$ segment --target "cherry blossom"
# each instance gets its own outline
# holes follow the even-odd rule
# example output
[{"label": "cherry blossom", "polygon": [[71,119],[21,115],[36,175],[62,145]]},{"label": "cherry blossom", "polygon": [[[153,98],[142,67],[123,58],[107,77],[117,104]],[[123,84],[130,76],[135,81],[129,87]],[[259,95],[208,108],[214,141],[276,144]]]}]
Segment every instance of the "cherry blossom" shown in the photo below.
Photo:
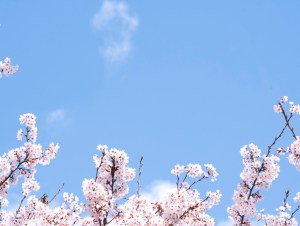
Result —
[{"label": "cherry blossom", "polygon": [[2,77],[2,73],[3,74],[7,76],[9,76],[17,72],[19,68],[19,66],[18,65],[14,66],[11,66],[11,59],[7,57],[6,57],[3,62],[1,60],[0,63],[0,78]]},{"label": "cherry blossom", "polygon": [[292,143],[290,147],[287,148],[286,152],[289,153],[290,153],[288,157],[290,164],[294,165],[299,172],[300,170],[300,137],[297,137],[297,140],[296,140]]},{"label": "cherry blossom", "polygon": [[228,212],[230,215],[230,219],[237,223],[236,225],[242,224],[249,225],[250,223],[250,219],[254,217],[257,213],[256,204],[261,201],[263,197],[260,190],[263,188],[268,190],[272,183],[278,176],[280,167],[278,163],[280,158],[274,155],[267,156],[265,155],[261,156],[261,150],[257,146],[253,144],[249,144],[249,146],[244,146],[241,150],[241,155],[243,158],[243,162],[244,168],[240,176],[242,181],[234,192],[233,198],[234,204],[228,208]]}]

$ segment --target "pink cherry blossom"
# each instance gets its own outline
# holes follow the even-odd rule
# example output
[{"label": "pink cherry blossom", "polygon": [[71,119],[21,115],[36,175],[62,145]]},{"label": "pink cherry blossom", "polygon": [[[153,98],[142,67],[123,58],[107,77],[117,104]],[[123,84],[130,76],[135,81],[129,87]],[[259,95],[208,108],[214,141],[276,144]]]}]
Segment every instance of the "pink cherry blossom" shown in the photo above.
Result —
[{"label": "pink cherry blossom", "polygon": [[2,77],[2,73],[3,74],[7,76],[9,76],[17,72],[19,68],[19,66],[18,65],[14,66],[11,66],[11,59],[7,57],[6,57],[3,62],[1,60],[0,63],[0,78]]}]

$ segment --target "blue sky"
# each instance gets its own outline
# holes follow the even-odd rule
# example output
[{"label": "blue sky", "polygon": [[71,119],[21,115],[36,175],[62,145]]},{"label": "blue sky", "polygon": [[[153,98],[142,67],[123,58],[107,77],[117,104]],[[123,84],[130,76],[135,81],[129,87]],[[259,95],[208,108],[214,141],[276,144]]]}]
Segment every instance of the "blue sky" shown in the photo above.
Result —
[{"label": "blue sky", "polygon": [[[232,204],[231,197],[238,182],[242,165],[239,150],[242,146],[254,142],[264,151],[284,125],[283,117],[272,112],[272,107],[284,94],[296,102],[300,102],[300,44],[299,40],[300,2],[295,0],[285,1],[233,1],[126,1],[122,0],[88,1],[77,0],[67,1],[10,0],[1,2],[0,27],[0,61],[7,56],[12,58],[13,64],[20,64],[20,71],[11,77],[5,77],[0,80],[1,103],[0,108],[0,149],[2,153],[21,145],[15,138],[19,127],[18,116],[28,112],[37,115],[38,141],[46,147],[50,142],[58,142],[61,148],[57,157],[51,165],[40,169],[37,178],[41,185],[41,193],[54,194],[64,181],[66,191],[73,192],[82,197],[81,180],[95,176],[92,158],[99,143],[125,150],[130,157],[130,166],[137,168],[140,156],[145,156],[142,178],[142,188],[146,193],[158,181],[176,182],[169,172],[176,163],[212,163],[220,173],[218,181],[212,184],[205,182],[198,187],[203,194],[209,189],[220,189],[223,196],[221,204],[210,212],[218,222],[227,219],[226,207]],[[267,194],[262,206],[271,211],[280,206],[286,189],[290,189],[293,195],[299,188],[300,174],[283,158],[280,176]],[[278,146],[287,146],[293,140],[289,132]],[[296,131],[300,131],[299,118],[292,121]],[[132,192],[136,192],[136,183],[132,182]]]}]

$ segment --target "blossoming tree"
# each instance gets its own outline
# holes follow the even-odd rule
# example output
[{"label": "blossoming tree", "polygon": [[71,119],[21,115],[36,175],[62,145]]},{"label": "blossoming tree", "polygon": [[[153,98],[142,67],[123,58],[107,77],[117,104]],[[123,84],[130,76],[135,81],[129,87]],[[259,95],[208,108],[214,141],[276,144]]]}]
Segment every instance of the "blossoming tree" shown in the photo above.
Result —
[{"label": "blossoming tree", "polygon": [[[139,188],[137,194],[127,197],[129,190],[127,183],[135,178],[135,169],[128,167],[128,156],[124,151],[113,148],[109,149],[106,145],[97,145],[98,154],[93,155],[95,167],[95,176],[89,179],[84,179],[82,183],[83,194],[86,200],[81,202],[75,194],[63,193],[63,203],[55,207],[48,206],[53,199],[49,200],[47,196],[37,197],[32,193],[40,189],[39,185],[35,178],[37,164],[48,165],[55,157],[60,145],[52,143],[46,148],[37,143],[37,136],[36,117],[32,114],[28,113],[20,116],[19,121],[25,127],[17,132],[17,139],[24,143],[19,147],[8,151],[0,157],[0,225],[119,225],[158,225],[166,225],[170,226],[181,225],[204,225],[209,226],[215,224],[214,219],[206,212],[220,202],[221,194],[219,190],[213,192],[209,190],[203,198],[195,186],[202,181],[209,179],[213,182],[217,179],[218,173],[212,164],[206,164],[202,166],[198,164],[177,165],[170,171],[176,178],[176,188],[172,190],[161,200],[150,200],[140,194]],[[279,154],[287,154],[290,163],[300,170],[300,141],[290,124],[290,120],[294,114],[300,114],[300,106],[290,102],[290,112],[288,116],[283,106],[287,101],[287,97],[283,97],[278,104],[274,106],[274,111],[283,115],[285,120],[285,126],[264,154],[256,145],[250,144],[241,148],[241,152],[244,168],[241,174],[241,180],[233,196],[233,205],[228,208],[229,218],[232,219],[234,225],[251,225],[254,219],[263,222],[267,225],[298,225],[294,215],[300,208],[299,204],[294,210],[288,203],[289,192],[286,191],[282,206],[278,208],[278,215],[271,215],[257,210],[256,205],[262,200],[261,189],[268,190],[272,183],[279,176]],[[10,205],[7,197],[10,187],[21,183],[22,191],[22,198],[16,209],[6,208]],[[282,136],[286,129],[290,130],[295,140],[289,148],[280,148],[273,152],[273,147]],[[9,76],[17,72],[19,66],[12,66],[10,59],[6,58],[4,62],[0,62],[0,76],[4,75]],[[300,192],[294,198],[295,203],[300,200]],[[141,173],[139,168],[139,178]]]}]

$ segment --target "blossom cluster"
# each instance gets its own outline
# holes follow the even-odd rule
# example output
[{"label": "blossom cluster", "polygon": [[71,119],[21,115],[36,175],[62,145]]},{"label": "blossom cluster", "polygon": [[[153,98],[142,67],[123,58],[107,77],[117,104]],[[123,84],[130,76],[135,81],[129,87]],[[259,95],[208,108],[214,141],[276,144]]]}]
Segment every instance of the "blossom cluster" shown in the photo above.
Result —
[{"label": "blossom cluster", "polygon": [[240,151],[243,161],[244,168],[240,176],[243,182],[239,184],[237,190],[234,191],[233,199],[234,203],[231,207],[228,208],[228,213],[230,214],[230,218],[238,225],[241,221],[247,225],[251,222],[247,217],[253,217],[257,214],[256,205],[263,197],[260,193],[260,188],[268,189],[273,181],[278,177],[280,167],[278,163],[279,159],[276,155],[267,156],[265,155],[261,156],[261,150],[257,146],[253,144],[249,144],[248,146],[244,146]]},{"label": "blossom cluster", "polygon": [[[283,107],[282,107],[284,103],[286,103],[288,101],[288,97],[287,96],[283,96],[285,97],[282,97],[278,104],[273,106],[274,112],[277,113],[283,113]],[[293,113],[300,114],[300,106],[298,103],[297,106],[294,102],[290,101],[289,103],[290,105],[289,112],[293,114]]]},{"label": "blossom cluster", "polygon": [[7,76],[9,76],[17,72],[19,68],[19,66],[18,65],[14,66],[11,66],[11,59],[7,57],[6,57],[3,62],[1,60],[0,63],[0,78],[2,77],[2,73],[3,74]]},{"label": "blossom cluster", "polygon": [[[177,178],[177,187],[170,191],[163,199],[152,202],[144,196],[131,196],[127,202],[119,207],[118,209],[120,213],[116,219],[118,225],[177,225],[208,225],[206,226],[214,225],[214,219],[206,213],[207,211],[220,202],[221,194],[218,190],[214,192],[209,191],[204,198],[201,198],[198,190],[192,188],[192,186],[204,179],[211,177],[215,181],[217,173],[215,169],[212,165],[208,164],[206,165],[207,171],[203,173],[202,168],[199,164],[190,164],[186,166],[176,165],[171,171]],[[190,184],[186,181],[188,177],[192,178],[195,180]],[[186,172],[181,181],[180,180],[180,173]]]},{"label": "blossom cluster", "polygon": [[78,198],[72,194],[64,193],[63,197],[65,201],[60,206],[52,208],[46,203],[43,202],[34,195],[32,195],[27,199],[27,203],[16,212],[12,212],[1,210],[0,214],[1,218],[0,224],[1,226],[12,225],[30,225],[34,226],[39,225],[59,225],[64,226],[73,225],[81,220],[81,215],[82,209],[80,204],[78,204]]},{"label": "blossom cluster", "polygon": [[109,220],[110,215],[116,215],[119,213],[116,209],[117,201],[123,198],[128,192],[128,186],[126,182],[130,181],[134,178],[135,174],[135,170],[131,168],[127,167],[128,159],[127,154],[123,151],[118,150],[114,148],[108,150],[109,147],[100,145],[96,148],[101,152],[101,156],[95,154],[93,157],[96,169],[96,177],[93,179],[85,179],[82,184],[83,192],[85,197],[88,202],[84,205],[84,209],[90,214],[93,219],[94,223],[101,222],[105,225]]},{"label": "blossom cluster", "polygon": [[[5,198],[11,185],[16,185],[21,178],[23,178],[22,189],[23,200],[25,200],[32,191],[37,191],[40,187],[38,183],[35,179],[36,167],[39,163],[43,165],[49,164],[51,159],[55,158],[57,152],[60,146],[52,144],[44,152],[41,145],[35,143],[37,138],[36,117],[32,114],[28,113],[20,116],[20,123],[26,126],[25,133],[21,128],[19,131],[17,137],[19,141],[25,136],[25,143],[21,147],[13,149],[3,154],[0,158],[0,206],[8,206],[8,200]],[[0,215],[2,220],[0,223],[4,225],[12,225],[6,222],[13,222],[14,225],[23,225],[25,218],[21,216],[23,211],[21,205],[15,213],[9,213],[1,209]],[[27,209],[23,210],[27,212]]]},{"label": "blossom cluster", "polygon": [[116,223],[119,225],[134,225],[138,226],[151,225],[156,226],[165,225],[164,223],[164,219],[162,218],[160,214],[161,206],[158,202],[153,203],[152,201],[147,198],[143,196],[134,195],[129,198],[127,202],[123,204],[118,207],[119,214],[117,218],[116,219]]},{"label": "blossom cluster", "polygon": [[292,143],[290,147],[288,147],[286,152],[290,153],[288,157],[290,164],[294,165],[299,172],[300,170],[300,137],[297,137],[297,140],[296,140]]},{"label": "blossom cluster", "polygon": [[286,203],[286,205],[284,206],[282,206],[277,209],[276,209],[278,213],[277,215],[265,214],[261,214],[259,213],[257,217],[259,220],[263,220],[265,223],[265,225],[272,226],[297,226],[298,224],[295,218],[291,218],[291,214],[289,213],[291,210],[291,206]]},{"label": "blossom cluster", "polygon": [[[298,207],[296,211],[292,212],[292,207],[287,201],[289,195],[289,191],[286,191],[286,196],[283,203],[280,207],[276,209],[277,213],[277,215],[265,214],[263,209],[261,213],[257,214],[257,217],[259,221],[263,220],[267,226],[286,226],[288,225],[291,226],[296,226],[299,224],[296,220],[293,215],[295,214],[300,207],[300,205],[298,205]],[[299,191],[293,199],[295,203],[299,202],[300,195]]]},{"label": "blossom cluster", "polygon": [[[219,191],[213,192],[209,191],[204,198],[200,198],[200,194],[197,190],[192,188],[194,185],[204,179],[211,178],[211,181],[215,181],[218,174],[215,168],[210,164],[205,164],[204,166],[206,170],[203,172],[201,165],[197,164],[189,164],[186,166],[180,165],[176,165],[171,171],[172,174],[176,175],[177,179],[177,188],[170,192],[166,199],[159,203],[161,207],[162,216],[166,225],[214,225],[214,219],[205,212],[220,202],[221,195]],[[188,177],[195,179],[190,183],[186,182]],[[180,182],[180,175],[184,173],[182,180]]]},{"label": "blossom cluster", "polygon": [[215,205],[219,203],[221,196],[220,192],[218,190],[215,192],[207,192],[205,199],[200,198],[200,194],[196,189],[192,189],[188,183],[184,182],[176,189],[169,193],[166,199],[161,203],[162,215],[164,221],[164,225],[208,225],[206,226],[214,225],[214,219],[206,213],[210,209]]},{"label": "blossom cluster", "polygon": [[197,164],[188,164],[187,166],[176,164],[178,165],[175,165],[174,169],[171,170],[171,173],[177,176],[177,177],[181,175],[179,174],[185,173],[186,175],[187,176],[192,178],[201,177],[202,175],[206,178],[211,177],[211,182],[216,181],[218,174],[215,168],[212,164],[204,164],[206,171],[203,171],[201,165]]}]

